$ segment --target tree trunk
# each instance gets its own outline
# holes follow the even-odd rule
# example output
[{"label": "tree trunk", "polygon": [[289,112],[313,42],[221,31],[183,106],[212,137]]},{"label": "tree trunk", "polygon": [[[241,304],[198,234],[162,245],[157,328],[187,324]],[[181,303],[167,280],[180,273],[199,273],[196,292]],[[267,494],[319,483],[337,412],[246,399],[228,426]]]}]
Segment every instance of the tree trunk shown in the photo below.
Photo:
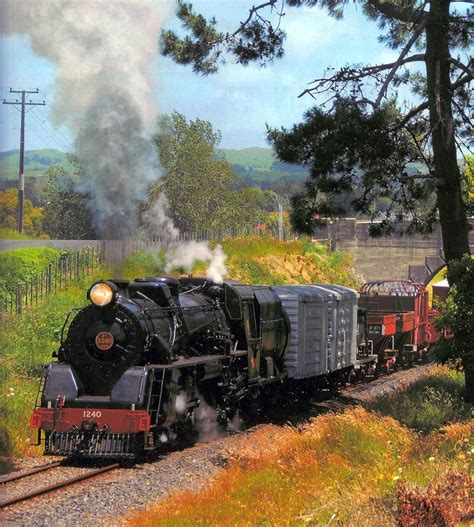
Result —
[{"label": "tree trunk", "polygon": [[[461,259],[463,255],[470,253],[469,246],[467,213],[462,196],[460,171],[457,163],[452,110],[452,96],[450,75],[449,28],[449,0],[431,0],[426,29],[426,53],[425,58],[427,77],[427,86],[435,175],[437,182],[437,199],[445,259],[449,268],[450,262]],[[474,362],[468,359],[469,351],[463,350],[465,355],[463,361],[466,385],[465,396],[467,401],[473,402],[474,394]]]},{"label": "tree trunk", "polygon": [[452,97],[450,76],[449,27],[449,0],[431,0],[427,23],[426,34],[426,54],[425,59],[427,75],[427,86],[435,175],[438,184],[437,197],[445,258],[447,262],[460,259],[464,254],[469,254],[468,226],[466,210],[462,196],[460,171],[457,163],[452,110]]}]

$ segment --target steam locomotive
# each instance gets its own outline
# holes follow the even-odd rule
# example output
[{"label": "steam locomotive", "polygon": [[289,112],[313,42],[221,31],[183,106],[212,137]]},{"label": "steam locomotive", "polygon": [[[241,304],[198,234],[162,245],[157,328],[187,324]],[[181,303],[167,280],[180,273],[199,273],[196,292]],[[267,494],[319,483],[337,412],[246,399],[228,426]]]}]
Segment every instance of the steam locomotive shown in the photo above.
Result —
[{"label": "steam locomotive", "polygon": [[[220,422],[227,424],[248,401],[255,401],[268,386],[313,382],[333,387],[356,378],[373,376],[383,369],[392,369],[396,363],[417,361],[425,352],[430,342],[425,291],[420,286],[397,281],[384,293],[375,283],[366,285],[358,305],[359,294],[352,289],[335,285],[289,285],[283,286],[245,285],[232,281],[217,283],[205,278],[144,277],[133,281],[107,280],[94,283],[87,293],[89,305],[69,313],[63,328],[60,349],[53,356],[58,359],[47,366],[29,426],[38,430],[38,444],[44,443],[45,455],[134,458],[195,438],[196,410],[206,403],[214,408]],[[414,315],[405,316],[407,309]]]}]

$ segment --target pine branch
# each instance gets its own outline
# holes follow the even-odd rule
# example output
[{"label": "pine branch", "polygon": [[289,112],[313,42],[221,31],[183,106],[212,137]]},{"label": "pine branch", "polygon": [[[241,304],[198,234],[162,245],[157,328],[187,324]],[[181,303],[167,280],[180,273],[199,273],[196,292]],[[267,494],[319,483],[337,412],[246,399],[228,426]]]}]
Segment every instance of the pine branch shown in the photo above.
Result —
[{"label": "pine branch", "polygon": [[406,56],[412,47],[416,42],[421,34],[424,30],[426,26],[426,19],[425,17],[416,28],[411,37],[405,46],[401,51],[399,57],[386,77],[375,101],[375,107],[379,107],[383,97],[385,96],[389,86],[399,68],[404,64],[404,60]]},{"label": "pine branch", "polygon": [[372,76],[374,76],[384,71],[396,68],[394,73],[402,66],[409,63],[418,62],[422,62],[425,58],[425,54],[415,54],[400,60],[390,63],[363,67],[359,69],[353,68],[344,68],[340,70],[333,76],[314,79],[308,84],[316,84],[316,86],[307,89],[300,93],[298,97],[301,97],[312,92],[322,93],[329,90],[338,83],[345,82],[354,82]]},{"label": "pine branch", "polygon": [[426,19],[428,15],[423,10],[415,9],[409,6],[405,7],[400,6],[385,0],[368,0],[367,3],[379,12],[388,17],[393,18],[402,22],[417,24]]}]

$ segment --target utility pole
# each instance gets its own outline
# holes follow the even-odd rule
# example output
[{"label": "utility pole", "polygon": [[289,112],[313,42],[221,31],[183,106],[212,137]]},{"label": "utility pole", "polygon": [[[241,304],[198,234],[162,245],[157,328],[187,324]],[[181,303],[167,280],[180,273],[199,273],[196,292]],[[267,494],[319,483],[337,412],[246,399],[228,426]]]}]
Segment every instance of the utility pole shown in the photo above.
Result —
[{"label": "utility pole", "polygon": [[21,117],[20,140],[19,172],[18,200],[17,215],[17,229],[19,233],[23,233],[23,213],[24,191],[24,158],[25,136],[25,106],[44,106],[46,101],[38,102],[26,101],[26,94],[38,94],[39,90],[37,89],[33,91],[25,90],[14,90],[10,88],[9,93],[21,94],[21,100],[9,101],[3,100],[3,104],[15,105],[16,106],[21,105]]},{"label": "utility pole", "polygon": [[281,203],[279,203],[278,206],[279,209],[278,214],[278,224],[279,240],[283,242],[284,235],[283,216],[283,208]]}]

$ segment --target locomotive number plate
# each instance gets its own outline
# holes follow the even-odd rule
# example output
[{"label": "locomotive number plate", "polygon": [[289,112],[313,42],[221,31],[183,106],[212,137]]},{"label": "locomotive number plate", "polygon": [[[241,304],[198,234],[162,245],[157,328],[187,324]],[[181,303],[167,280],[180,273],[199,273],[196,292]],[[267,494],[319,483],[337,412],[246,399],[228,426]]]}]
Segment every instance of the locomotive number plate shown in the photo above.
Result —
[{"label": "locomotive number plate", "polygon": [[112,334],[108,332],[103,331],[98,333],[95,338],[95,344],[98,349],[104,351],[111,349],[114,344],[114,338]]},{"label": "locomotive number plate", "polygon": [[86,418],[100,418],[102,415],[101,411],[93,410],[84,410],[83,413],[83,417]]}]

